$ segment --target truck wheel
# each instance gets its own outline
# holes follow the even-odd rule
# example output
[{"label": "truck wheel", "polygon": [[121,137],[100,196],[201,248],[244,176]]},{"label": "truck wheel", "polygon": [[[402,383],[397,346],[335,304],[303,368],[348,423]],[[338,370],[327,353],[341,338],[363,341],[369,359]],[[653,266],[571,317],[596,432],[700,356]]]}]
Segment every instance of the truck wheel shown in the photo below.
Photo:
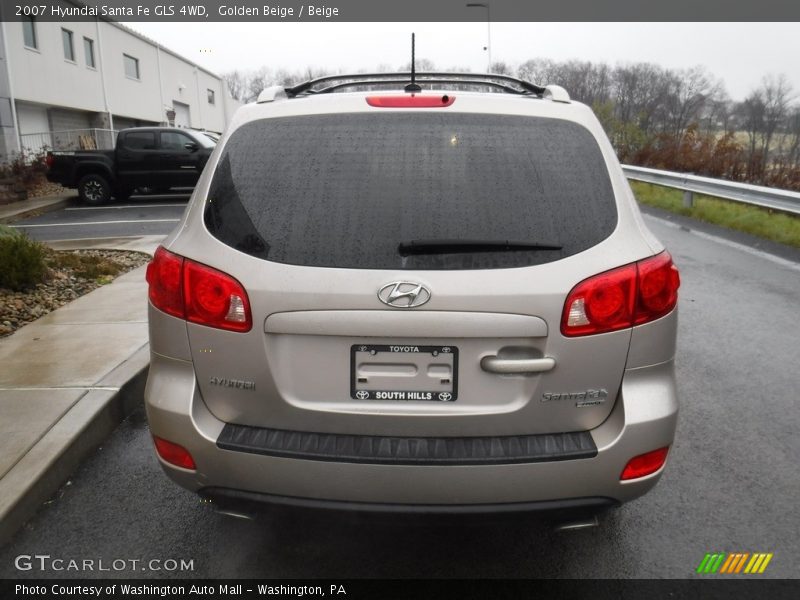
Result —
[{"label": "truck wheel", "polygon": [[81,178],[78,184],[78,190],[80,198],[83,203],[90,205],[100,205],[108,202],[111,196],[111,188],[107,180],[99,174],[88,174]]}]

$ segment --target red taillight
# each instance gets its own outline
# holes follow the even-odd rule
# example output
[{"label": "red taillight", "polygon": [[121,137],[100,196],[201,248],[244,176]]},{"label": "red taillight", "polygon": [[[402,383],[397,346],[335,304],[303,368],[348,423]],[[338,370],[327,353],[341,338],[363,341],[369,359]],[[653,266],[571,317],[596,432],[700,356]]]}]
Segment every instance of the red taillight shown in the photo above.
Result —
[{"label": "red taillight", "polygon": [[570,337],[604,333],[627,328],[654,320],[668,314],[677,304],[677,291],[680,284],[679,275],[668,252],[663,252],[656,256],[596,275],[579,283],[568,295],[562,316],[561,329],[563,335]]},{"label": "red taillight", "polygon": [[191,454],[183,447],[172,442],[153,436],[155,447],[158,454],[165,462],[186,469],[195,470],[196,466]]},{"label": "red taillight", "polygon": [[146,278],[149,285],[149,297],[154,307],[166,313],[201,325],[238,332],[246,332],[252,328],[252,320],[248,297],[242,285],[229,275],[212,268],[179,256],[159,247],[152,260],[148,265]]},{"label": "red taillight", "polygon": [[673,265],[671,257],[667,251],[649,259],[638,262],[638,283],[637,306],[633,324],[640,324],[654,320],[670,312],[675,306],[677,302],[677,292],[680,285],[680,277],[677,268]]},{"label": "red taillight", "polygon": [[186,259],[184,270],[184,291],[187,321],[218,328],[241,332],[250,331],[252,324],[248,297],[241,284],[227,274],[201,264]]},{"label": "red taillight", "polygon": [[577,285],[568,296],[562,320],[562,331],[564,335],[573,336],[586,335],[623,329],[631,326],[631,317],[634,305],[636,268],[634,264],[606,272],[586,280]]},{"label": "red taillight", "polygon": [[51,168],[54,162],[54,157],[52,153],[48,152],[46,155],[45,159],[45,163],[48,168]]},{"label": "red taillight", "polygon": [[634,457],[627,464],[623,470],[620,477],[622,481],[640,478],[656,472],[664,465],[668,453],[669,447],[664,447],[659,449]]},{"label": "red taillight", "polygon": [[156,250],[153,260],[147,265],[146,278],[149,285],[149,299],[154,306],[166,313],[181,318],[185,318],[185,313],[182,288],[182,274],[184,259],[168,251],[161,246]]},{"label": "red taillight", "polygon": [[365,99],[369,105],[374,107],[395,108],[428,108],[447,107],[453,104],[455,100],[455,96],[447,95],[438,96],[432,95],[424,95],[409,94],[405,95],[377,96],[369,96]]}]

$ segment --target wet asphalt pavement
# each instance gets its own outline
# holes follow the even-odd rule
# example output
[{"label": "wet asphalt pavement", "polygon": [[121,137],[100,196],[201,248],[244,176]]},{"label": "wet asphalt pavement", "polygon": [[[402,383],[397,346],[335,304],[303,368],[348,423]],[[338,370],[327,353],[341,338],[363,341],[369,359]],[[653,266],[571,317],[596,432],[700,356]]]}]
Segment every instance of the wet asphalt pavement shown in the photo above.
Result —
[{"label": "wet asphalt pavement", "polygon": [[[800,491],[800,407],[798,401],[800,347],[800,252],[786,250],[783,258],[773,258],[648,217],[647,223],[671,251],[682,277],[677,371],[681,401],[678,435],[664,477],[651,493],[605,516],[597,529],[556,533],[548,524],[524,519],[465,518],[453,522],[409,517],[381,519],[326,513],[277,511],[251,522],[215,514],[194,495],[175,486],[159,471],[141,409],[134,413],[0,553],[0,577],[254,577],[258,578],[453,577],[504,578],[519,577],[690,578],[706,552],[771,552],[775,555],[763,577],[797,577],[800,573],[800,512],[796,506]],[[127,569],[117,572],[16,570],[13,560],[19,555],[45,554],[64,559],[142,560],[192,560],[193,571]]]},{"label": "wet asphalt pavement", "polygon": [[186,207],[189,196],[187,193],[172,193],[161,195],[133,196],[124,203],[113,202],[95,208],[78,203],[59,210],[25,218],[14,222],[13,227],[20,229],[36,240],[49,241],[126,237],[148,235],[167,235],[177,224]]}]

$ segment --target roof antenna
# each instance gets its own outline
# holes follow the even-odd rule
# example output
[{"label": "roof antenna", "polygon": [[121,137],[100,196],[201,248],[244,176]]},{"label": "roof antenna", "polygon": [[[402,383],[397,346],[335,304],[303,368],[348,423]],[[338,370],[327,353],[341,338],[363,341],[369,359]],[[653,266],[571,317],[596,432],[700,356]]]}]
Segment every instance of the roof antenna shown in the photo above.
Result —
[{"label": "roof antenna", "polygon": [[415,83],[415,35],[416,34],[412,33],[411,40],[411,51],[412,55],[411,60],[411,83],[407,84],[404,88],[405,92],[412,93],[417,93],[422,91],[422,87]]}]

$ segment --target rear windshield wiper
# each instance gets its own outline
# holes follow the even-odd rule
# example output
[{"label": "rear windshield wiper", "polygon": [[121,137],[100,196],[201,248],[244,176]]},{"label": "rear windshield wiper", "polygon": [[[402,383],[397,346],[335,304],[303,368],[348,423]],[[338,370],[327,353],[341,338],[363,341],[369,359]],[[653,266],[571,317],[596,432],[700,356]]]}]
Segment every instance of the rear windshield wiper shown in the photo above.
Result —
[{"label": "rear windshield wiper", "polygon": [[399,255],[404,256],[422,254],[469,253],[476,252],[502,252],[540,250],[559,250],[563,247],[557,244],[506,240],[433,239],[423,239],[400,243],[398,247]]}]

